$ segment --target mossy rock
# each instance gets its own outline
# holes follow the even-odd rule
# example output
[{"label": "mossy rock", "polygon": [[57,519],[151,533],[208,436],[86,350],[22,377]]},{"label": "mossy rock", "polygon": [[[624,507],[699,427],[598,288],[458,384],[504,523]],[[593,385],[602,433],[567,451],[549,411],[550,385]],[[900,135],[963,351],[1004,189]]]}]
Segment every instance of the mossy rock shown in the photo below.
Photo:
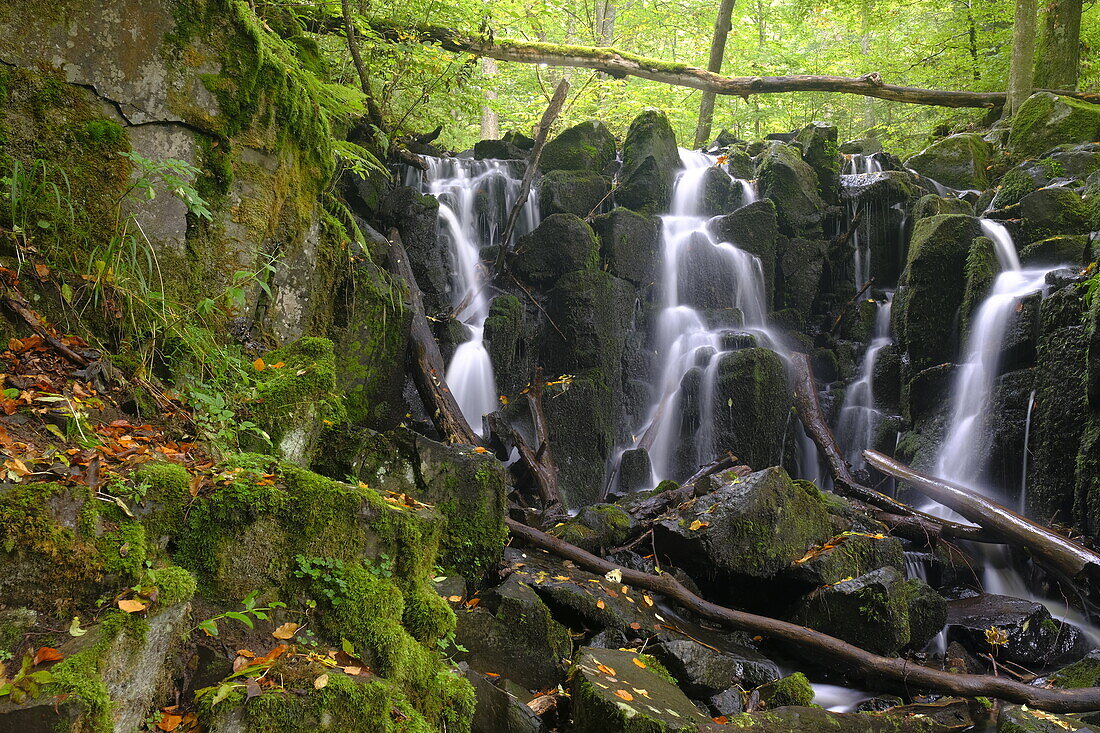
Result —
[{"label": "mossy rock", "polygon": [[569,686],[573,707],[573,729],[578,733],[664,733],[674,731],[696,731],[699,726],[710,722],[677,687],[648,670],[634,652],[585,647],[581,649],[570,672]]},{"label": "mossy rock", "polygon": [[615,140],[609,129],[600,121],[587,121],[579,124],[565,130],[545,145],[539,163],[540,169],[545,172],[555,170],[580,170],[601,173],[615,160],[616,154]]},{"label": "mossy rock", "polygon": [[661,213],[667,211],[671,202],[673,186],[677,172],[681,166],[675,135],[666,115],[659,110],[647,109],[636,117],[629,127],[623,147],[623,162],[615,195],[617,204],[636,210],[651,213]]},{"label": "mossy rock", "polygon": [[1050,682],[1056,687],[1067,689],[1077,689],[1100,686],[1100,652],[1093,650],[1084,658],[1059,670],[1050,676]]},{"label": "mossy rock", "polygon": [[535,230],[519,239],[516,245],[512,269],[524,281],[541,289],[549,289],[563,274],[584,269],[595,269],[599,262],[599,250],[595,235],[590,226],[575,214],[561,213],[546,217]]},{"label": "mossy rock", "polygon": [[567,213],[585,217],[600,206],[610,190],[610,182],[597,172],[585,170],[578,171],[554,170],[544,174],[539,183],[539,204],[540,212],[543,217],[560,213]]},{"label": "mossy rock", "polygon": [[806,597],[793,616],[795,622],[837,637],[878,654],[890,656],[895,654],[910,642],[909,608],[907,594],[900,591],[905,579],[894,567],[884,567],[858,577],[816,590]]},{"label": "mossy rock", "polygon": [[1071,188],[1051,187],[1035,191],[1024,196],[1020,202],[1020,212],[1023,219],[1023,231],[1027,242],[1033,242],[1053,236],[1079,234],[1087,233],[1089,224],[1081,197]]},{"label": "mossy rock", "polygon": [[608,504],[595,504],[581,509],[577,516],[551,529],[550,534],[592,552],[617,546],[624,543],[634,523],[633,518],[619,506]]},{"label": "mossy rock", "polygon": [[839,178],[841,165],[838,141],[838,132],[836,127],[822,122],[812,122],[797,132],[793,142],[802,149],[803,160],[809,164],[817,173],[819,184],[819,192],[824,200],[829,203],[836,203],[839,198]]},{"label": "mossy rock", "polygon": [[530,364],[532,353],[531,337],[528,330],[523,303],[515,295],[501,293],[490,301],[488,314],[484,323],[484,341],[489,355],[498,389],[505,395],[516,394],[528,383],[532,370]]},{"label": "mossy rock", "polygon": [[904,555],[900,539],[875,533],[863,532],[837,538],[830,541],[833,547],[825,549],[808,560],[793,567],[788,575],[794,578],[818,586],[835,584],[847,578],[858,577],[879,568],[891,567],[900,572],[904,571]]},{"label": "mossy rock", "polygon": [[914,207],[912,215],[914,219],[947,214],[953,214],[970,215],[974,213],[973,206],[963,199],[943,197],[933,194],[926,194],[919,199]]},{"label": "mossy rock", "polygon": [[1088,244],[1088,235],[1079,235],[1075,236],[1056,236],[1036,241],[1020,250],[1020,260],[1022,265],[1030,267],[1052,267],[1059,265],[1077,266],[1082,264],[1086,256]]},{"label": "mossy rock", "polygon": [[808,706],[813,702],[814,692],[806,676],[799,671],[792,674],[764,685],[759,688],[761,698],[765,701],[770,708],[789,706]]},{"label": "mossy rock", "polygon": [[643,215],[623,207],[617,207],[608,213],[597,217],[592,224],[600,239],[601,258],[607,262],[609,273],[638,285],[649,285],[655,281],[659,264],[660,230],[659,221],[654,217]]},{"label": "mossy rock", "polygon": [[731,471],[707,479],[712,490],[674,515],[657,523],[654,528],[664,552],[686,570],[703,578],[771,578],[800,558],[812,547],[821,544],[834,534],[826,502],[816,488],[812,491],[793,482],[783,469],[776,467],[753,473],[742,479]]},{"label": "mossy rock", "polygon": [[820,232],[822,217],[826,205],[820,194],[818,176],[814,169],[803,160],[798,147],[781,143],[773,143],[761,157],[757,165],[757,185],[762,198],[770,199],[775,205],[779,230],[788,235],[813,234]]},{"label": "mossy rock", "polygon": [[905,165],[916,172],[945,186],[956,189],[985,189],[989,183],[986,169],[994,160],[992,146],[977,133],[959,133],[934,142],[921,152],[907,159]]},{"label": "mossy rock", "polygon": [[486,139],[476,142],[473,149],[475,159],[480,160],[488,159],[507,160],[522,160],[528,157],[528,153],[507,140],[499,139]]},{"label": "mossy rock", "polygon": [[713,400],[715,444],[719,452],[732,451],[749,466],[767,466],[779,463],[791,403],[790,390],[785,367],[781,359],[772,351],[759,347],[738,350],[721,356],[718,362]]},{"label": "mossy rock", "polygon": [[1000,709],[997,719],[997,733],[1063,733],[1067,731],[1084,731],[1091,730],[1079,718],[1072,716],[1051,714],[1040,710],[1031,710],[1026,706],[1006,705]]},{"label": "mossy rock", "polygon": [[1048,92],[1038,92],[1027,99],[1010,121],[1011,130],[1007,145],[1009,152],[1018,157],[1036,157],[1062,143],[1085,143],[1100,140],[1100,105],[1058,95]]},{"label": "mossy rock", "polygon": [[696,202],[698,214],[709,217],[718,216],[732,212],[741,207],[744,196],[743,188],[740,182],[733,180],[729,174],[715,165],[704,170],[700,199]]},{"label": "mossy rock", "polygon": [[1023,197],[1041,187],[1023,166],[1011,170],[1002,177],[996,188],[996,193],[989,206],[993,209],[999,209],[1019,203]]},{"label": "mossy rock", "polygon": [[987,236],[974,238],[967,256],[965,275],[965,288],[960,309],[961,333],[962,340],[965,340],[969,332],[970,321],[976,314],[989,292],[1000,270],[1000,266],[993,242]]}]

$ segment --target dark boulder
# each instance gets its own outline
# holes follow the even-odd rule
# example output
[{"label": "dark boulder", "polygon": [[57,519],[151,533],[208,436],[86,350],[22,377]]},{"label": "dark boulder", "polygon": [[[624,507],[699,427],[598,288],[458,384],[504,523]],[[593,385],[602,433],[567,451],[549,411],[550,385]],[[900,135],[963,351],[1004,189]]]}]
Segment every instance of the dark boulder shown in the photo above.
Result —
[{"label": "dark boulder", "polygon": [[508,160],[525,159],[529,153],[506,140],[500,139],[487,139],[476,142],[473,149],[475,158],[479,160],[488,159],[501,159]]},{"label": "dark boulder", "polygon": [[1039,189],[1024,196],[1020,202],[1020,213],[1023,219],[1023,230],[1025,239],[1028,243],[1059,235],[1083,234],[1087,232],[1089,226],[1085,210],[1080,196],[1072,189],[1057,187]]},{"label": "dark boulder", "polygon": [[610,273],[638,285],[649,285],[656,279],[660,263],[660,232],[659,221],[654,217],[646,216],[619,206],[608,213],[594,218],[593,227],[599,236],[601,256],[607,262]]},{"label": "dark boulder", "polygon": [[619,176],[620,182],[615,194],[616,202],[631,209],[656,213],[667,211],[671,201],[674,180],[680,167],[680,160],[674,132],[665,113],[651,109],[645,111],[632,121],[623,146],[623,164]]},{"label": "dark boulder", "polygon": [[820,195],[827,203],[834,204],[839,200],[839,178],[841,167],[837,138],[837,128],[822,122],[812,122],[799,130],[793,142],[802,149],[803,160],[813,168],[818,178]]},{"label": "dark boulder", "polygon": [[914,207],[912,215],[914,219],[918,219],[945,214],[955,214],[970,215],[974,213],[974,208],[970,203],[963,199],[951,197],[942,197],[935,194],[927,194],[920,198]]},{"label": "dark boulder", "polygon": [[523,304],[515,295],[501,294],[492,299],[484,325],[484,340],[489,354],[498,388],[503,394],[515,394],[528,383],[531,373],[531,353]]},{"label": "dark boulder", "polygon": [[561,170],[582,170],[601,173],[614,161],[616,154],[615,140],[610,131],[601,121],[589,121],[574,126],[565,130],[545,145],[538,165],[542,171]]},{"label": "dark boulder", "polygon": [[992,146],[977,133],[960,133],[936,141],[919,153],[906,160],[906,166],[920,174],[945,186],[955,189],[985,189],[989,183],[986,169],[994,160]]},{"label": "dark boulder", "polygon": [[1040,240],[1028,245],[1021,250],[1019,254],[1021,265],[1029,267],[1052,267],[1058,265],[1081,265],[1087,256],[1088,240],[1088,235],[1077,235],[1073,236],[1055,236]]},{"label": "dark boulder", "polygon": [[735,686],[750,689],[778,679],[780,675],[779,667],[754,649],[742,646],[735,653],[727,649],[721,651],[687,639],[667,641],[653,646],[650,651],[669,671],[676,679],[681,689],[694,698],[710,697]]},{"label": "dark boulder", "polygon": [[710,225],[714,236],[720,241],[728,242],[741,249],[759,258],[765,279],[764,288],[765,302],[770,306],[774,301],[778,239],[778,229],[775,205],[770,199],[763,199],[741,207],[731,214],[713,220]]},{"label": "dark boulder", "polygon": [[790,411],[791,395],[785,364],[773,351],[760,347],[744,349],[723,355],[718,362],[716,382],[714,389],[714,423],[715,445],[720,454],[728,449],[750,466],[766,466],[779,464]]},{"label": "dark boulder", "polygon": [[516,275],[525,281],[542,289],[552,287],[562,275],[579,270],[594,269],[599,263],[599,250],[595,236],[588,224],[574,214],[555,214],[545,218],[534,231],[520,238],[517,243],[512,268]]},{"label": "dark boulder", "polygon": [[598,173],[589,171],[554,170],[545,174],[539,183],[539,198],[540,212],[543,217],[560,213],[571,213],[583,218],[598,207],[610,191],[610,182]]},{"label": "dark boulder", "polygon": [[625,451],[620,459],[619,472],[619,489],[621,493],[626,494],[651,488],[653,483],[652,467],[649,453],[643,448],[638,448]]},{"label": "dark boulder", "polygon": [[438,223],[439,202],[432,196],[420,193],[414,188],[403,186],[393,190],[383,199],[381,213],[385,225],[397,228],[409,257],[411,267],[429,312],[436,312],[446,307],[448,299],[450,257],[444,239],[438,236]]},{"label": "dark boulder", "polygon": [[822,214],[826,205],[820,194],[818,177],[813,168],[803,160],[799,148],[790,144],[776,143],[771,145],[761,157],[757,166],[757,183],[761,196],[771,200],[775,205],[780,230],[789,235],[820,233]]}]

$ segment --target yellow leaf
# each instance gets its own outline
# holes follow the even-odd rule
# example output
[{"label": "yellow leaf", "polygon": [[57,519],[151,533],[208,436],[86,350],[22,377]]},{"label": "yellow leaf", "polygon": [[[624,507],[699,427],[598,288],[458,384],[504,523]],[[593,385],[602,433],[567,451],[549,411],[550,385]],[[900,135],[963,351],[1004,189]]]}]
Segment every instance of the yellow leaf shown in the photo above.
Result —
[{"label": "yellow leaf", "polygon": [[562,575],[555,575],[557,576],[553,576],[553,579],[557,581],[568,581],[572,579],[568,576]]},{"label": "yellow leaf", "polygon": [[486,454],[490,452],[485,448],[480,446],[479,446],[478,446],[473,449],[475,453],[482,454]]},{"label": "yellow leaf", "polygon": [[253,363],[254,368],[258,371],[262,371],[265,369],[266,365],[262,358],[257,358]]},{"label": "yellow leaf", "polygon": [[689,530],[694,531],[698,530],[702,528],[710,526],[709,522],[699,520],[695,520],[689,524]]},{"label": "yellow leaf", "polygon": [[602,600],[598,600],[596,606],[600,609],[604,609],[606,606],[605,602]]},{"label": "yellow leaf", "polygon": [[647,595],[643,595],[643,599],[645,603],[649,606],[653,606],[654,604],[653,600]]},{"label": "yellow leaf", "polygon": [[448,601],[455,603],[460,602],[462,599],[460,595],[453,595],[448,597]]},{"label": "yellow leaf", "polygon": [[353,676],[358,676],[362,671],[362,667],[356,666],[349,666],[343,668],[344,673]]},{"label": "yellow leaf", "polygon": [[602,673],[609,676],[614,676],[616,673],[614,669],[606,665],[598,664],[597,669]]},{"label": "yellow leaf", "polygon": [[127,600],[119,600],[117,606],[126,613],[134,613],[146,610],[146,604],[134,599],[129,599]]},{"label": "yellow leaf", "polygon": [[503,395],[499,395],[499,400],[502,405],[506,406],[509,404],[509,400],[507,396]]},{"label": "yellow leaf", "polygon": [[314,680],[313,685],[315,689],[319,690],[323,688],[328,684],[329,680],[329,674],[322,674]]},{"label": "yellow leaf", "polygon": [[621,583],[622,579],[622,570],[617,568],[610,571],[605,574],[605,578],[611,582],[616,584]]},{"label": "yellow leaf", "polygon": [[628,692],[624,690],[620,689],[613,692],[618,697],[628,702],[633,700],[633,696]]},{"label": "yellow leaf", "polygon": [[299,628],[299,625],[291,622],[287,622],[278,627],[275,631],[272,632],[272,636],[277,639],[286,640],[293,638]]},{"label": "yellow leaf", "polygon": [[646,668],[646,664],[639,659],[637,658],[633,658],[633,663],[640,668],[644,669]]}]

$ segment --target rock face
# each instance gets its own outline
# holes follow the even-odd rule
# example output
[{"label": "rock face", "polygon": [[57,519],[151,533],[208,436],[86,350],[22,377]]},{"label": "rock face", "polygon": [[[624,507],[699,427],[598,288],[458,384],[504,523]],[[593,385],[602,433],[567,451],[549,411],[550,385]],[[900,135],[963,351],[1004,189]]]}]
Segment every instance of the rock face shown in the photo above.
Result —
[{"label": "rock face", "polygon": [[989,648],[985,631],[993,626],[1005,632],[1008,642],[997,647],[997,658],[1035,669],[1040,669],[1067,664],[1081,659],[1090,649],[1091,645],[1086,636],[1075,626],[1052,619],[1046,608],[1040,604],[1012,597],[984,594],[948,602],[947,622],[949,638],[957,639],[974,652],[985,652]]},{"label": "rock face", "polygon": [[1023,233],[1026,241],[1030,243],[1056,235],[1082,234],[1087,232],[1089,223],[1080,197],[1073,189],[1054,187],[1035,191],[1024,196],[1020,202],[1020,211],[1024,221]]},{"label": "rock face", "polygon": [[591,121],[579,124],[564,131],[545,145],[540,160],[540,169],[545,172],[555,170],[591,171],[601,174],[616,158],[616,147],[614,138],[603,122]]},{"label": "rock face", "polygon": [[659,659],[676,679],[681,689],[695,698],[708,698],[736,686],[745,689],[755,688],[778,679],[781,675],[778,666],[755,650],[746,647],[736,653],[715,650],[689,640],[671,640],[652,647],[651,653]]},{"label": "rock face", "polygon": [[989,143],[976,133],[961,133],[941,139],[929,146],[923,151],[906,160],[906,166],[931,179],[945,186],[957,189],[984,189],[989,183],[985,168],[993,161],[993,150]]},{"label": "rock face", "polygon": [[597,217],[592,224],[599,237],[601,257],[608,263],[609,272],[638,286],[646,286],[656,281],[660,258],[660,228],[657,218],[643,215],[622,207],[617,207],[608,213]]},{"label": "rock face", "polygon": [[659,213],[667,211],[671,200],[673,184],[680,162],[675,135],[665,114],[657,110],[647,110],[634,119],[629,128],[623,147],[623,165],[619,175],[620,184],[615,193],[616,203],[635,210]]},{"label": "rock face", "polygon": [[730,214],[715,220],[712,224],[714,235],[721,241],[725,241],[759,258],[764,275],[764,289],[765,303],[770,304],[774,302],[775,292],[777,252],[779,246],[776,207],[770,199],[763,199],[742,207]]},{"label": "rock face", "polygon": [[580,652],[570,673],[570,690],[574,711],[574,729],[579,733],[662,733],[674,731],[694,731],[709,721],[676,686],[646,668],[645,663],[633,652],[607,649],[583,648]]},{"label": "rock face", "polygon": [[1025,101],[1011,121],[1011,130],[1008,142],[1009,152],[1020,157],[1037,156],[1062,143],[1089,143],[1100,139],[1100,105],[1060,96],[1047,92],[1038,92]]},{"label": "rock face", "polygon": [[698,498],[692,506],[673,518],[662,520],[655,525],[655,532],[670,554],[680,559],[688,572],[703,578],[722,578],[737,577],[770,578],[803,556],[809,548],[822,543],[832,534],[832,528],[821,493],[792,480],[782,468],[771,468],[751,474],[742,480],[732,471],[707,479],[716,490]]},{"label": "rock face", "polygon": [[786,371],[783,362],[773,351],[761,348],[746,348],[723,355],[718,362],[713,406],[715,443],[719,450],[734,450],[748,465],[759,466],[774,465],[781,461],[781,452],[791,400]]},{"label": "rock face", "polygon": [[599,207],[609,192],[610,185],[607,179],[597,173],[584,170],[580,171],[552,170],[545,174],[539,181],[539,198],[540,212],[543,217],[560,213],[568,213],[583,217]]},{"label": "rock face", "polygon": [[588,224],[574,214],[562,213],[546,217],[533,232],[523,237],[517,242],[513,269],[517,275],[527,282],[538,287],[548,289],[553,286],[562,275],[579,270],[595,268],[598,262],[599,250],[595,236]]},{"label": "rock face", "polygon": [[820,194],[818,175],[810,165],[803,161],[800,149],[792,145],[774,143],[762,156],[757,165],[758,187],[763,198],[770,199],[776,207],[779,229],[787,235],[811,234],[819,232],[825,203]]}]

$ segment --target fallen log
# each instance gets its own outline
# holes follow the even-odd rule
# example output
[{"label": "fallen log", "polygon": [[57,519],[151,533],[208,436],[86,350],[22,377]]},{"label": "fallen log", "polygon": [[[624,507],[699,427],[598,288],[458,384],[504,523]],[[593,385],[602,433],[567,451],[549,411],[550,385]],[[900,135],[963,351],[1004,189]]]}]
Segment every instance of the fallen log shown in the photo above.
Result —
[{"label": "fallen log", "polygon": [[409,352],[413,360],[413,377],[419,394],[432,414],[432,418],[443,437],[451,443],[478,445],[480,440],[463,415],[454,397],[446,383],[444,362],[427,320],[421,293],[410,265],[408,257],[397,229],[390,229],[388,236],[390,243],[388,262],[390,271],[406,282],[409,294],[409,303],[412,314],[410,333],[412,347]]},{"label": "fallen log", "polygon": [[694,594],[669,574],[654,575],[624,567],[591,554],[575,546],[506,517],[505,522],[514,537],[574,562],[588,571],[603,574],[618,570],[622,583],[662,594],[690,611],[734,629],[746,631],[790,644],[846,666],[865,679],[889,679],[909,687],[967,697],[987,697],[1025,704],[1031,707],[1054,712],[1080,712],[1100,709],[1100,687],[1067,690],[1035,687],[1010,679],[985,675],[957,674],[921,666],[907,659],[882,657],[826,634],[791,623],[716,605]]},{"label": "fallen log", "polygon": [[[808,434],[825,458],[838,493],[874,508],[872,512],[888,525],[905,529],[907,539],[926,539],[933,540],[943,537],[981,542],[998,542],[995,538],[981,528],[951,522],[926,514],[858,482],[852,474],[850,466],[837,443],[820,406],[812,369],[808,355],[796,352],[791,354],[792,372],[796,410]],[[903,523],[892,521],[898,516],[911,518]]]},{"label": "fallen log", "polygon": [[4,304],[23,319],[31,329],[71,362],[79,366],[85,367],[89,365],[89,360],[63,343],[30,305],[17,286],[17,279],[14,272],[5,268],[0,268],[0,291]]},{"label": "fallen log", "polygon": [[626,508],[627,512],[640,522],[654,519],[667,511],[669,507],[680,504],[699,494],[699,481],[708,476],[727,470],[732,470],[742,477],[751,472],[750,467],[743,465],[735,465],[735,459],[731,456],[726,456],[702,468],[677,488],[665,491],[650,497],[632,506]]},{"label": "fallen log", "polygon": [[[594,69],[617,78],[628,76],[725,95],[747,98],[751,95],[811,91],[854,94],[900,102],[958,108],[995,108],[1005,105],[1006,95],[1001,92],[982,92],[935,90],[885,84],[877,71],[858,77],[818,75],[727,77],[696,67],[649,58],[608,47],[560,46],[555,44],[496,38],[486,35],[472,35],[441,26],[426,25],[408,26],[391,24],[380,19],[373,19],[367,22],[371,29],[385,40],[404,43],[411,39],[427,44],[437,44],[444,50],[507,61]],[[1059,90],[1054,93],[1095,102],[1100,100],[1100,93]]]},{"label": "fallen log", "polygon": [[564,104],[570,86],[567,79],[563,78],[559,82],[551,99],[541,119],[536,133],[534,145],[523,177],[517,198],[513,205],[499,242],[499,249],[496,262],[496,271],[502,273],[506,264],[506,258],[515,226],[529,196],[535,175],[538,171],[542,152],[548,138],[549,131]]},{"label": "fallen log", "polygon": [[1100,596],[1100,554],[1082,546],[961,485],[921,473],[894,459],[872,450],[866,450],[864,455],[868,462],[881,471],[906,482],[921,493],[953,510],[1011,544],[1023,547],[1041,564],[1094,597]]}]

